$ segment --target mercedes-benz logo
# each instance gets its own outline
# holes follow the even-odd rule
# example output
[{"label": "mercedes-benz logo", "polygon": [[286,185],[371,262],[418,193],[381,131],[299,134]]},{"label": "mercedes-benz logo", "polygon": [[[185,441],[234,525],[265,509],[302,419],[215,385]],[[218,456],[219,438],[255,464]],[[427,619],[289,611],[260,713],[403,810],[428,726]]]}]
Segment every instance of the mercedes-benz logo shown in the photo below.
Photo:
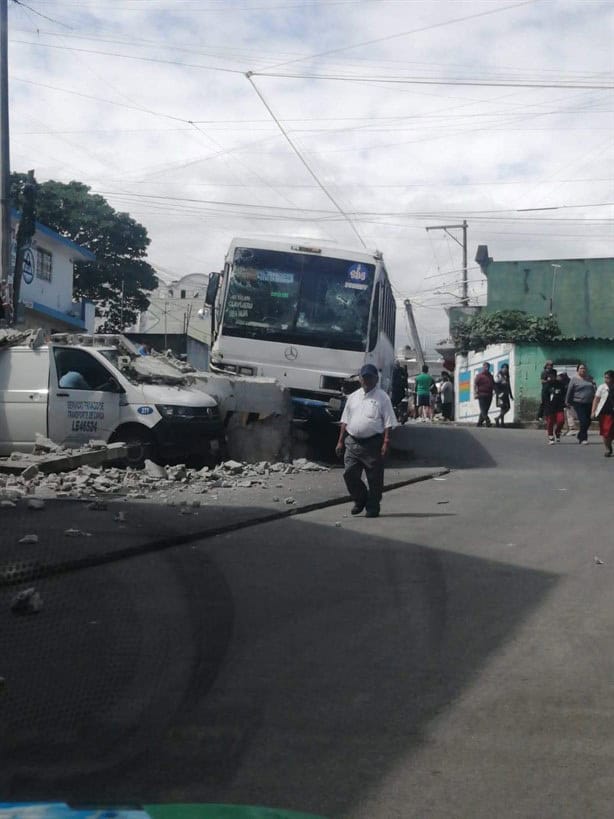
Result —
[{"label": "mercedes-benz logo", "polygon": [[298,357],[298,350],[294,346],[290,346],[285,349],[284,354],[285,358],[290,361],[295,361]]}]

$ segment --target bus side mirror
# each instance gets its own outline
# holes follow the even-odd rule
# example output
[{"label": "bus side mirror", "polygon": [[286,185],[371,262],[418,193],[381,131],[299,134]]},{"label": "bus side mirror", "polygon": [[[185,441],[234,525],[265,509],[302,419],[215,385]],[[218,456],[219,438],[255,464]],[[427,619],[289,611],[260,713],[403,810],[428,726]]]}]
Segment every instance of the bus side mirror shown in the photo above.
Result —
[{"label": "bus side mirror", "polygon": [[214,306],[219,286],[220,278],[220,274],[216,272],[212,272],[209,276],[209,280],[205,297],[205,304],[209,306]]}]

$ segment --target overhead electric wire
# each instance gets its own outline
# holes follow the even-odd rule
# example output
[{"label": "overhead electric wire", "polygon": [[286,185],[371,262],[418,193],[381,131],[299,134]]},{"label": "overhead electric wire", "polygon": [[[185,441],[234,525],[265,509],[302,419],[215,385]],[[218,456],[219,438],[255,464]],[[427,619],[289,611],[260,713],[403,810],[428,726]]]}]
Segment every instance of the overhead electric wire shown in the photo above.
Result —
[{"label": "overhead electric wire", "polygon": [[364,248],[366,246],[364,240],[352,221],[344,211],[313,170],[283,126],[281,122],[276,115],[254,82],[250,71],[245,76],[270,115],[300,161],[314,180],[318,186],[329,200],[348,223]]},{"label": "overhead electric wire", "polygon": [[490,87],[540,89],[604,90],[614,90],[614,83],[601,84],[573,82],[524,82],[512,80],[497,81],[481,80],[472,80],[459,78],[449,79],[436,77],[427,79],[418,77],[374,77],[332,74],[296,73],[292,74],[268,71],[253,71],[253,76],[286,79],[304,79],[362,83],[369,84],[376,83],[382,85],[441,85],[473,87]]},{"label": "overhead electric wire", "polygon": [[73,27],[61,21],[51,17],[43,13],[29,5],[25,3],[20,0],[11,0],[14,4],[28,10],[34,14],[48,21],[61,26],[65,27],[69,29],[73,29]]},{"label": "overhead electric wire", "polygon": [[304,62],[313,60],[350,50],[367,46],[371,46],[379,43],[401,38],[414,34],[474,19],[533,4],[539,0],[523,0],[523,2],[461,17],[439,22],[418,28],[369,40],[316,53],[303,58],[278,63],[271,68],[278,68],[298,62]]}]

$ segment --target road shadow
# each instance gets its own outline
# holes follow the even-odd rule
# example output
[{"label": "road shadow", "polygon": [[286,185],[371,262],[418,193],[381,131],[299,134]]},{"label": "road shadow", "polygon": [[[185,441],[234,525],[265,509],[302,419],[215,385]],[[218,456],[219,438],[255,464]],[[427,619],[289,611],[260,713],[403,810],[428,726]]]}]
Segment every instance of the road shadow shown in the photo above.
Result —
[{"label": "road shadow", "polygon": [[506,457],[504,449],[509,448],[509,439],[504,439],[507,429],[501,436],[501,431],[497,429],[494,436],[492,430],[478,430],[457,426],[442,426],[434,424],[409,424],[394,430],[392,441],[394,452],[398,458],[404,450],[410,461],[425,465],[442,465],[456,469],[485,468],[497,466],[502,458]]},{"label": "road shadow", "polygon": [[0,590],[0,645],[6,688],[0,699],[0,791],[11,801],[36,799],[94,803],[125,802],[202,802],[272,805],[336,818],[344,816],[402,760],[423,744],[428,725],[476,679],[492,654],[505,644],[558,581],[555,575],[326,525],[299,517],[217,537],[192,545],[48,579],[38,584],[46,604],[41,614],[19,618],[8,611],[9,589]]}]

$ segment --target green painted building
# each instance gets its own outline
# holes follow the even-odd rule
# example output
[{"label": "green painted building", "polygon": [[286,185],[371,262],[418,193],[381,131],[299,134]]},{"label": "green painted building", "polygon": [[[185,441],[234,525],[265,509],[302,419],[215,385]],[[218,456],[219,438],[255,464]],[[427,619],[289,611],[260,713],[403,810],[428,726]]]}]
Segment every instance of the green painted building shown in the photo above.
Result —
[{"label": "green painted building", "polygon": [[487,306],[480,308],[455,307],[448,310],[451,329],[460,320],[481,309],[488,313],[503,310],[518,310],[534,316],[554,315],[561,329],[561,337],[548,344],[515,343],[510,345],[494,345],[479,353],[457,356],[457,418],[471,423],[477,418],[477,404],[472,401],[470,384],[483,360],[495,361],[504,358],[509,362],[515,398],[509,418],[510,422],[529,423],[535,420],[541,400],[541,374],[546,360],[552,360],[556,369],[572,374],[580,362],[584,362],[597,383],[602,383],[605,369],[614,369],[614,258],[540,260],[522,261],[494,261],[488,254],[487,245],[478,246],[476,259],[487,279],[488,289]]},{"label": "green painted building", "polygon": [[535,316],[554,315],[561,329],[561,336],[566,339],[583,338],[614,338],[614,258],[562,259],[518,261],[496,261],[488,256],[488,246],[480,245],[475,258],[487,280],[487,305],[484,309],[488,312],[503,310],[519,310]]},{"label": "green painted building", "polygon": [[513,420],[526,423],[535,420],[541,399],[541,385],[540,376],[546,360],[552,360],[557,371],[565,371],[570,375],[575,372],[577,364],[581,362],[586,364],[590,373],[598,384],[603,383],[603,375],[606,369],[614,369],[614,339],[578,339],[553,342],[547,345],[527,344],[514,344],[515,352],[515,394],[516,404]]}]

